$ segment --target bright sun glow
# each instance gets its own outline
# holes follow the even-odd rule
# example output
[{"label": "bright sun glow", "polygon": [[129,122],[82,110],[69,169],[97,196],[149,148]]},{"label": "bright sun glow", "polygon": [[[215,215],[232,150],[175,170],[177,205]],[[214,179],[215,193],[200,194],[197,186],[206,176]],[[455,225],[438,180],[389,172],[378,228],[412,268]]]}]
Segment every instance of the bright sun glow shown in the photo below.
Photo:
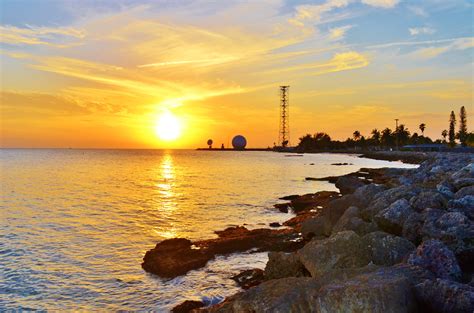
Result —
[{"label": "bright sun glow", "polygon": [[166,111],[160,116],[157,122],[156,127],[156,133],[160,139],[167,141],[171,141],[176,139],[180,136],[181,132],[181,124],[178,118],[170,112]]}]

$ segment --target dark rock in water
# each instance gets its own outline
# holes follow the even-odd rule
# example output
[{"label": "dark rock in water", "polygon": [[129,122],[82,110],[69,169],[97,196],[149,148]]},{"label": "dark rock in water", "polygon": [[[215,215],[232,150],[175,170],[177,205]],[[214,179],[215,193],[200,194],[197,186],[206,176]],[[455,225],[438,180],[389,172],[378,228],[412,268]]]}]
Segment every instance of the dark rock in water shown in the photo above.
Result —
[{"label": "dark rock in water", "polygon": [[278,204],[274,204],[274,207],[278,209],[280,212],[284,213],[288,213],[288,212],[291,207],[291,203],[276,203]]},{"label": "dark rock in water", "polygon": [[172,311],[174,313],[188,313],[195,309],[204,307],[205,305],[204,303],[200,301],[187,300],[185,301],[179,305],[173,308]]},{"label": "dark rock in water", "polygon": [[437,192],[427,191],[429,192],[422,192],[418,195],[410,200],[410,203],[414,209],[420,212],[427,208],[436,209],[441,209],[446,208],[447,204],[447,199]]},{"label": "dark rock in water", "polygon": [[411,265],[422,267],[432,272],[438,278],[448,279],[457,281],[460,280],[462,274],[459,265],[453,252],[446,247],[441,241],[435,240],[429,240],[423,242],[417,249],[417,250],[410,255],[407,263]]},{"label": "dark rock in water", "polygon": [[312,277],[317,277],[321,276],[325,273],[335,269],[361,267],[369,264],[369,254],[360,237],[354,231],[343,231],[323,240],[312,240],[297,252],[299,259],[304,266],[310,273]]},{"label": "dark rock in water", "polygon": [[372,273],[357,276],[350,280],[329,284],[321,288],[318,296],[315,312],[377,312],[384,313],[417,312],[417,304],[408,279],[402,276],[377,271]]},{"label": "dark rock in water", "polygon": [[341,194],[350,194],[356,191],[356,189],[365,185],[364,181],[356,177],[350,176],[342,176],[336,180],[335,186],[340,190]]},{"label": "dark rock in water", "polygon": [[320,236],[328,236],[331,234],[331,230],[332,226],[330,221],[329,220],[326,216],[319,216],[312,218],[302,222],[301,227],[301,232],[305,237]]},{"label": "dark rock in water", "polygon": [[288,195],[290,196],[285,196],[278,199],[282,200],[292,200],[296,199],[300,197],[300,195]]},{"label": "dark rock in water", "polygon": [[460,313],[470,313],[474,312],[474,288],[468,285],[455,282],[443,279],[438,279],[434,280],[427,280],[415,286],[415,290],[416,296],[422,307],[424,308],[424,312],[443,313],[449,313],[453,312]]},{"label": "dark rock in water", "polygon": [[147,271],[158,275],[162,277],[174,277],[185,274],[190,270],[199,268],[204,266],[207,262],[218,254],[223,255],[233,253],[246,251],[255,248],[259,251],[293,251],[303,246],[304,242],[294,230],[290,229],[282,229],[278,230],[270,229],[259,229],[249,230],[244,227],[232,227],[222,231],[215,232],[220,238],[192,242],[186,239],[172,239],[166,240],[156,245],[154,249],[147,251],[143,259],[142,268]]},{"label": "dark rock in water", "polygon": [[467,186],[460,189],[454,194],[454,198],[456,199],[460,199],[466,196],[474,196],[474,185],[470,186]]},{"label": "dark rock in water", "polygon": [[236,281],[239,286],[244,289],[248,289],[252,287],[256,286],[262,282],[263,282],[264,278],[264,271],[261,269],[250,269],[242,272],[230,278],[235,281]]},{"label": "dark rock in water", "polygon": [[276,279],[288,277],[298,277],[311,276],[299,260],[298,256],[294,253],[274,252],[270,252],[268,255],[269,259],[266,265],[265,270],[265,280]]},{"label": "dark rock in water", "polygon": [[309,194],[303,195],[291,200],[291,207],[295,213],[299,213],[303,211],[318,207],[319,206],[325,206],[339,194],[335,192],[322,191],[314,194]]},{"label": "dark rock in water", "polygon": [[283,226],[279,223],[277,222],[273,222],[269,224],[270,227],[274,227],[277,228]]},{"label": "dark rock in water", "polygon": [[406,220],[410,214],[414,212],[408,201],[408,200],[402,198],[398,200],[393,203],[387,208],[381,211],[375,215],[374,219],[379,227],[383,230],[390,233],[398,235],[402,233],[403,226]]},{"label": "dark rock in water", "polygon": [[351,163],[333,163],[331,165],[335,166],[339,166],[354,165]]},{"label": "dark rock in water", "polygon": [[406,239],[383,232],[377,231],[368,234],[361,238],[368,248],[371,261],[375,264],[389,266],[402,262],[408,255],[416,249],[415,245]]}]

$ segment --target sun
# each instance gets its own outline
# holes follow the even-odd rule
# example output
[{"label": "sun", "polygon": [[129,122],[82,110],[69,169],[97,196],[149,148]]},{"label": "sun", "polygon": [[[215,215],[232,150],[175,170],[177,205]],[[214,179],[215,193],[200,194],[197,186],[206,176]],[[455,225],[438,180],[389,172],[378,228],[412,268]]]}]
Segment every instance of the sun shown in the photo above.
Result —
[{"label": "sun", "polygon": [[179,119],[175,115],[168,111],[166,111],[160,115],[157,122],[155,129],[157,136],[161,139],[165,141],[169,141],[176,140],[181,134],[181,124]]}]

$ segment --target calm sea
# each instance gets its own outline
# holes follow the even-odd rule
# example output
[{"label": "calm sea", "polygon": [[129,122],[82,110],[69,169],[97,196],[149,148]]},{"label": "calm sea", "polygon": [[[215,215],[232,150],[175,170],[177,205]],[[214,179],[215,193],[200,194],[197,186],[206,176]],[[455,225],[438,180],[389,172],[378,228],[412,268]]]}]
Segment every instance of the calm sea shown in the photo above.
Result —
[{"label": "calm sea", "polygon": [[[145,252],[163,239],[175,237],[198,239],[215,237],[213,231],[236,225],[246,224],[248,228],[265,227],[271,222],[283,222],[292,216],[277,212],[271,208],[280,196],[336,189],[327,182],[304,181],[305,176],[318,177],[345,174],[363,167],[408,167],[400,163],[363,159],[348,155],[316,154],[293,157],[271,152],[217,152],[182,150],[0,150],[1,172],[0,231],[0,309],[95,310],[152,310],[165,311],[187,299],[203,299],[207,301],[216,301],[239,290],[229,277],[244,269],[259,267],[263,268],[267,259],[266,253],[233,255],[217,258],[204,268],[174,279],[166,280],[144,272],[140,265]],[[333,166],[338,162],[354,163],[348,166]]]}]

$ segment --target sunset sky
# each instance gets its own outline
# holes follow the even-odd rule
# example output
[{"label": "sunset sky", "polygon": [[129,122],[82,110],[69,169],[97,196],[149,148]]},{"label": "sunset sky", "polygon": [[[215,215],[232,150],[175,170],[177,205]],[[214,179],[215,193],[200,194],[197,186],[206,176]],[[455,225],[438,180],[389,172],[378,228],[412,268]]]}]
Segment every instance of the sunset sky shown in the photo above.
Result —
[{"label": "sunset sky", "polygon": [[[474,129],[473,81],[473,1],[451,0],[404,1],[400,0],[256,1],[88,1],[47,1],[1,0],[0,50],[1,54],[1,147],[192,148],[204,145],[210,137],[217,144],[226,143],[236,134],[245,135],[251,147],[270,147],[278,138],[278,85],[290,85],[290,111],[291,143],[296,144],[301,135],[323,130],[336,139],[345,139],[357,129],[367,136],[372,128],[394,127],[396,117],[414,133],[422,122],[427,123],[426,134],[439,139],[441,131],[447,128],[450,110],[457,112],[463,104],[467,109],[469,130]],[[182,135],[163,139],[155,134],[162,114],[171,114],[180,124]]]}]

